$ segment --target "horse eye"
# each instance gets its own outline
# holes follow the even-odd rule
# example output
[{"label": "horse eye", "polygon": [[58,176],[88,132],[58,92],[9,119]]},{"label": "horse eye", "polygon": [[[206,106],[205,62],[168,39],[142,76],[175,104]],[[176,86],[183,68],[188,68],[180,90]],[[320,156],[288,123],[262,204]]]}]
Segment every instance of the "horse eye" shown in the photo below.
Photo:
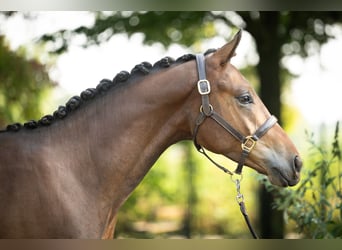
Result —
[{"label": "horse eye", "polygon": [[237,99],[241,104],[245,104],[244,105],[253,103],[253,99],[250,94],[244,94],[242,95],[237,97]]}]

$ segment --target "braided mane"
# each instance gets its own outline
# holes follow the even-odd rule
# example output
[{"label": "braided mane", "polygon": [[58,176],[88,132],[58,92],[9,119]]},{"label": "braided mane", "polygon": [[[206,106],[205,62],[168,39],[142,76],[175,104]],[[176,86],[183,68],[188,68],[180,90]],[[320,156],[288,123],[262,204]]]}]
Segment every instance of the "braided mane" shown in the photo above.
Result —
[{"label": "braided mane", "polygon": [[[94,88],[89,88],[81,92],[80,96],[74,96],[69,99],[64,106],[60,106],[51,114],[46,115],[42,117],[37,121],[35,120],[31,120],[24,123],[25,124],[17,123],[11,124],[6,127],[6,130],[0,132],[8,131],[13,132],[17,132],[23,128],[31,130],[41,127],[49,126],[50,125],[57,120],[62,120],[68,116],[74,111],[84,104],[107,93],[111,89],[117,86],[127,82],[132,79],[138,77],[142,77],[149,74],[154,72],[160,69],[167,68],[173,65],[182,63],[187,62],[196,58],[194,54],[186,54],[175,60],[170,57],[165,57],[161,59],[152,65],[148,62],[143,62],[135,66],[130,72],[122,71],[115,76],[113,80],[105,79],[101,80],[99,84]],[[215,51],[215,49],[211,49],[204,53],[206,55]]]}]

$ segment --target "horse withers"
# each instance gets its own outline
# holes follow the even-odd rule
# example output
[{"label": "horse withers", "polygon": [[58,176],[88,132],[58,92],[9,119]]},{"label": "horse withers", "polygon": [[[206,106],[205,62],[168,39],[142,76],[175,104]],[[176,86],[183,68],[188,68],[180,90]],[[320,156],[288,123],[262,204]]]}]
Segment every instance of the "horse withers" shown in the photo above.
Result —
[{"label": "horse withers", "polygon": [[[185,55],[175,60],[167,56],[153,65],[147,62],[140,63],[129,72],[122,71],[112,80],[103,79],[97,87],[84,90],[80,96],[72,97],[64,106],[60,106],[53,114],[45,116],[38,121],[30,121],[23,124],[12,124],[0,133],[0,238],[109,238],[113,236],[116,214],[120,206],[139,183],[165,149],[176,142],[195,138],[197,145],[239,162],[245,146],[249,151],[241,165],[246,165],[267,176],[273,184],[285,187],[295,185],[299,180],[299,174],[302,164],[295,146],[268,111],[249,83],[230,62],[240,41],[241,31],[231,41],[218,50],[207,52],[200,62],[205,71],[205,81],[199,81],[199,65],[195,55]],[[236,134],[229,132],[229,128],[241,135],[240,141]]]}]

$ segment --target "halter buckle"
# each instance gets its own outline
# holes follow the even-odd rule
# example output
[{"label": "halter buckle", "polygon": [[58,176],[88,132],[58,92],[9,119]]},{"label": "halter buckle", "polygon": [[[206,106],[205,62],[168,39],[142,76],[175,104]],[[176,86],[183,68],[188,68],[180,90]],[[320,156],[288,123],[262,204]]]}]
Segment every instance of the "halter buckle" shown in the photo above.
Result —
[{"label": "halter buckle", "polygon": [[198,92],[202,95],[206,95],[210,93],[211,91],[210,84],[208,80],[204,79],[197,81]]},{"label": "halter buckle", "polygon": [[254,147],[257,141],[255,140],[253,136],[247,136],[244,141],[241,145],[243,151],[245,151],[249,153]]}]

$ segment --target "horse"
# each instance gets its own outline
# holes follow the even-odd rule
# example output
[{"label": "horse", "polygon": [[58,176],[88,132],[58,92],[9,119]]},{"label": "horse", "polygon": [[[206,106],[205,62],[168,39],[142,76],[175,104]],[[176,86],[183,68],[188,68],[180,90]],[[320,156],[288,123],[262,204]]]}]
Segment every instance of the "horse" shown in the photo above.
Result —
[{"label": "horse", "polygon": [[0,238],[113,238],[116,212],[140,182],[160,155],[171,145],[182,140],[193,140],[200,151],[204,153],[204,148],[212,152],[223,155],[240,163],[236,171],[240,174],[243,164],[267,176],[272,184],[284,187],[296,185],[299,181],[302,162],[296,148],[275,118],[271,115],[249,83],[230,62],[241,39],[241,30],[232,39],[218,50],[210,50],[202,55],[185,54],[176,60],[166,57],[153,64],[146,62],[136,65],[130,72],[122,71],[111,80],[105,78],[94,88],[87,89],[78,96],[72,97],[64,106],[60,106],[53,114],[44,116],[38,121],[32,120],[21,124],[17,123],[9,125],[0,132]]}]

